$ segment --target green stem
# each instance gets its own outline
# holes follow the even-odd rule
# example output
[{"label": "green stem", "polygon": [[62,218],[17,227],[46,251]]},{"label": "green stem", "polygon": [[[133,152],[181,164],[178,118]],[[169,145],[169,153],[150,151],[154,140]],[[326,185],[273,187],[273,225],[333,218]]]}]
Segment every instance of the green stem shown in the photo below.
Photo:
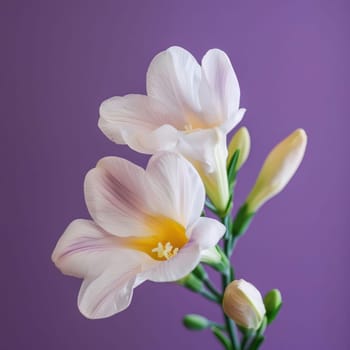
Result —
[{"label": "green stem", "polygon": [[253,339],[250,345],[247,350],[257,350],[263,342],[264,340],[264,335],[263,335],[266,329],[267,325],[267,319],[265,316],[261,325]]},{"label": "green stem", "polygon": [[244,350],[248,350],[248,345],[249,343],[252,339],[254,335],[254,332],[248,331],[247,331],[243,333],[243,335],[241,345],[241,349]]},{"label": "green stem", "polygon": [[203,282],[204,284],[210,292],[222,301],[223,296],[222,295],[211,283],[209,279],[204,279]]},{"label": "green stem", "polygon": [[[238,341],[237,332],[235,324],[229,317],[224,314],[225,323],[227,332],[231,341],[233,350],[240,350],[240,345]],[[227,257],[229,257],[230,241],[232,236],[230,231],[232,220],[230,214],[222,219],[222,223],[226,226],[227,231],[224,240],[224,251]],[[228,284],[232,281],[231,278],[233,277],[231,271],[227,270],[222,275],[222,288],[223,294]]]},{"label": "green stem", "polygon": [[221,298],[218,297],[210,292],[206,290],[202,290],[202,291],[197,292],[205,298],[209,300],[217,303],[221,305]]}]

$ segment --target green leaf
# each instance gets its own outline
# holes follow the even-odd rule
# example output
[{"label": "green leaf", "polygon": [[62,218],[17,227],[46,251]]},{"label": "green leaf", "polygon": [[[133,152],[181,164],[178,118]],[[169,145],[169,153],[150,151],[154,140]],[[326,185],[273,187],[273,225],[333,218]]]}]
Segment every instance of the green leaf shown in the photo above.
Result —
[{"label": "green leaf", "polygon": [[238,237],[244,234],[249,226],[255,214],[253,211],[253,213],[249,213],[247,204],[244,204],[239,210],[237,213],[233,223],[232,229],[232,233],[234,237]]},{"label": "green leaf", "polygon": [[236,167],[239,157],[240,150],[236,150],[234,153],[228,166],[227,172],[230,191],[231,192],[233,188],[233,187],[236,177],[237,174]]}]

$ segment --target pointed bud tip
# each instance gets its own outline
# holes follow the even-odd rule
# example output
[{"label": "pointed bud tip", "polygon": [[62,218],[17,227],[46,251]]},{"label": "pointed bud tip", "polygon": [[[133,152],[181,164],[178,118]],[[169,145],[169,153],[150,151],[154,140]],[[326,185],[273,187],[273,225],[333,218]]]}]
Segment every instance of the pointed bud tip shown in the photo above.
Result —
[{"label": "pointed bud tip", "polygon": [[304,129],[300,128],[296,129],[291,135],[292,136],[297,139],[298,139],[302,142],[307,142],[307,135]]}]

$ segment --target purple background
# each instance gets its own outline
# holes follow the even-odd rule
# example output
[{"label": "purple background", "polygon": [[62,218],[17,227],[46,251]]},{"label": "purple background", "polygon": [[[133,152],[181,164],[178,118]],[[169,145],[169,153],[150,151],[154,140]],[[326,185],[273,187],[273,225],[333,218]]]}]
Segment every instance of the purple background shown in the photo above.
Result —
[{"label": "purple background", "polygon": [[220,349],[210,332],[192,334],[180,326],[181,317],[188,312],[199,312],[214,318],[220,317],[215,307],[175,285],[146,283],[136,290],[133,302],[128,310],[110,319],[95,321],[86,320],[78,312],[75,301],[81,281],[60,275],[50,260],[52,249],[66,226],[74,218],[87,216],[82,191],[84,174],[104,155],[120,155],[145,166],[147,159],[123,146],[116,146],[106,139],[97,127],[99,103],[107,97],[135,92],[144,93],[146,69],[154,54],[174,44],[188,48],[199,60],[209,48],[218,47],[229,54],[239,79],[242,93],[241,105],[249,109],[243,122],[249,129],[253,140],[250,158],[240,173],[236,204],[242,201],[252,185],[265,156],[274,145],[297,127],[305,128],[309,136],[308,150],[302,166],[286,190],[260,210],[247,235],[241,241],[233,258],[238,275],[254,283],[263,293],[274,287],[281,288],[285,303],[278,320],[268,330],[264,350],[317,349],[345,349],[350,346],[349,321],[349,285],[347,278],[349,235],[347,231],[349,200],[348,186],[349,110],[349,2],[345,0],[241,1],[154,0],[116,1],[2,1],[0,11],[1,73],[1,212],[3,216],[1,234],[2,305],[0,349],[75,349],[189,349],[201,345],[203,349]]}]

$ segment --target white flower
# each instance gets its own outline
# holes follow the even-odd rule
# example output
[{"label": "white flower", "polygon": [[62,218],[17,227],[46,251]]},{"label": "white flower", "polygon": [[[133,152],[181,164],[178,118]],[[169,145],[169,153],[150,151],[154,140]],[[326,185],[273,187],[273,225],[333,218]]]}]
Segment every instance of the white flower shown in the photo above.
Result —
[{"label": "white flower", "polygon": [[284,189],[294,175],[302,160],[306,149],[307,141],[307,135],[303,129],[297,129],[291,134],[277,145],[275,147],[269,154],[264,163],[253,188],[247,198],[246,203],[248,212],[255,212],[267,201]]},{"label": "white flower", "polygon": [[248,329],[258,329],[266,312],[262,296],[256,287],[250,283],[242,279],[231,282],[225,289],[223,301],[223,309],[226,315],[236,322],[238,325]]},{"label": "white flower", "polygon": [[106,136],[116,143],[127,145],[138,152],[150,154],[163,150],[169,150],[180,153],[193,163],[203,179],[208,195],[219,211],[225,211],[229,198],[226,170],[227,149],[226,144],[226,134],[236,126],[242,119],[245,109],[239,109],[240,91],[237,79],[229,59],[225,53],[217,49],[209,50],[203,58],[201,67],[192,55],[184,49],[179,47],[171,47],[156,56],[152,61],[147,72],[147,96],[134,94],[121,97],[113,97],[101,103],[99,126]]},{"label": "white flower", "polygon": [[198,174],[189,162],[180,156],[173,153],[165,152],[152,157],[145,170],[122,158],[112,157],[103,158],[86,176],[85,185],[85,197],[88,209],[94,221],[78,219],[72,222],[58,242],[52,255],[52,260],[63,273],[84,279],[79,293],[78,304],[80,310],[87,318],[104,318],[122,311],[130,304],[134,288],[146,280],[160,282],[177,280],[189,274],[200,261],[202,251],[215,246],[226,230],[224,226],[216,220],[200,217],[205,198],[205,190]]}]

